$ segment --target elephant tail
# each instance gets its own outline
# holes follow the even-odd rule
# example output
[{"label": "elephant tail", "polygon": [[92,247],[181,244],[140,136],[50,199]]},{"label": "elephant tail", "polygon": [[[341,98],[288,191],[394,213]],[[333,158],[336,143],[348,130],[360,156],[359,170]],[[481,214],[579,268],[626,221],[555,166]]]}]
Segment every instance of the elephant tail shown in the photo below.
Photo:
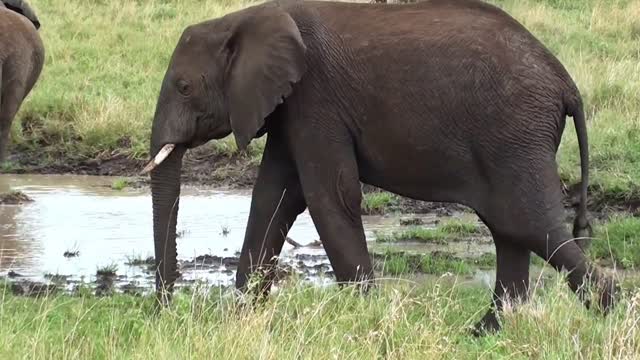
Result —
[{"label": "elephant tail", "polygon": [[581,168],[580,202],[576,214],[573,226],[573,236],[580,247],[584,250],[588,247],[592,233],[592,229],[587,217],[588,210],[587,207],[587,200],[589,180],[589,158],[588,139],[586,122],[583,105],[580,95],[578,94],[573,100],[567,103],[567,114],[573,117],[575,127],[577,136],[580,156]]}]

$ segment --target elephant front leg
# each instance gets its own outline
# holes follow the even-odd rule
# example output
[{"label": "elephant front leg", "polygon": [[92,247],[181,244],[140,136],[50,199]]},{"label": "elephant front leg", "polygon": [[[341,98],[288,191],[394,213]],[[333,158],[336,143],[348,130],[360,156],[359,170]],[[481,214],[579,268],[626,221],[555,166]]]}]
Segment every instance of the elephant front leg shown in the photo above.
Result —
[{"label": "elephant front leg", "polygon": [[278,143],[282,143],[269,134],[257,180],[253,190],[250,213],[236,277],[236,287],[243,291],[247,291],[251,275],[259,271],[261,275],[257,284],[256,291],[265,295],[269,292],[274,276],[275,259],[280,253],[286,237],[297,216],[307,208],[295,168],[284,146]]}]

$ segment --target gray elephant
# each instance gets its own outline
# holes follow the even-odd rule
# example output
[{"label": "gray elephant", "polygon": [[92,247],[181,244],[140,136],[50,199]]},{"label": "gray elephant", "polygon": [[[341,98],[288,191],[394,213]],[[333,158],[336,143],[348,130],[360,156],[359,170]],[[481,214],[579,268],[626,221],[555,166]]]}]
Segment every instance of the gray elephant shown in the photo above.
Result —
[{"label": "gray elephant", "polygon": [[40,23],[34,12],[25,1],[18,0],[1,0],[0,5],[0,163],[6,159],[10,132],[12,122],[24,99],[30,92],[37,81],[42,70],[44,59],[44,47],[38,32]]},{"label": "gray elephant", "polygon": [[578,89],[563,66],[529,31],[499,8],[474,0],[429,0],[410,5],[390,5],[300,1],[269,2],[188,27],[183,33],[172,56],[162,84],[153,123],[150,152],[153,158],[144,170],[151,172],[157,288],[161,301],[169,301],[176,274],[176,224],[179,205],[181,160],[186,150],[233,133],[239,148],[244,150],[252,139],[268,134],[255,188],[236,280],[237,288],[246,289],[249,276],[259,270],[264,273],[258,289],[268,293],[272,276],[271,269],[297,216],[308,208],[339,282],[366,282],[374,277],[360,214],[360,181],[415,199],[465,204],[474,209],[493,234],[497,256],[497,277],[492,308],[478,324],[478,331],[499,329],[496,315],[506,299],[526,299],[529,287],[529,264],[532,251],[558,269],[569,269],[568,284],[585,299],[582,285],[597,285],[601,295],[599,306],[606,311],[612,306],[617,284],[591,264],[564,224],[561,185],[555,158],[568,114],[575,122],[580,148],[582,179],[581,201],[574,226],[574,236],[589,234],[586,204],[588,177],[588,144],[582,101]]},{"label": "gray elephant", "polygon": [[0,3],[1,8],[3,4],[7,8],[24,16],[32,22],[36,29],[40,29],[40,22],[38,18],[33,10],[29,5],[29,4],[22,0],[2,0]]}]

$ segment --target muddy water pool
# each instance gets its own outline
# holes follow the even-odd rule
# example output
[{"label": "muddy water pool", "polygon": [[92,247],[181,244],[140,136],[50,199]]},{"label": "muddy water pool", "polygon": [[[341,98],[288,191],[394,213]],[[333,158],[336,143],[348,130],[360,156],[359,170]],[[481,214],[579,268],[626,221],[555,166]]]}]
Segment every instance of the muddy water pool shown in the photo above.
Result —
[{"label": "muddy water pool", "polygon": [[[119,282],[135,281],[143,287],[151,286],[153,278],[145,266],[131,265],[132,259],[145,259],[153,255],[151,199],[148,189],[133,189],[115,190],[110,187],[116,179],[108,177],[51,175],[0,175],[0,193],[19,190],[32,198],[33,202],[20,205],[0,205],[0,275],[42,281],[52,274],[63,275],[68,282],[95,281],[97,270],[106,267],[115,267]],[[201,280],[221,285],[230,285],[234,277],[234,260],[241,248],[251,200],[250,191],[237,191],[183,187],[178,222],[178,253],[183,281]],[[302,271],[305,277],[326,282],[332,279],[316,276],[321,273],[331,274],[329,263],[321,246],[296,248],[286,242],[280,262]],[[288,235],[302,245],[318,241],[318,235],[306,210],[297,219]],[[388,230],[398,225],[398,218],[393,216],[364,216],[367,241],[375,241],[374,230]],[[434,221],[435,215],[420,215],[426,224]],[[492,251],[492,245],[488,247],[476,251]]]}]

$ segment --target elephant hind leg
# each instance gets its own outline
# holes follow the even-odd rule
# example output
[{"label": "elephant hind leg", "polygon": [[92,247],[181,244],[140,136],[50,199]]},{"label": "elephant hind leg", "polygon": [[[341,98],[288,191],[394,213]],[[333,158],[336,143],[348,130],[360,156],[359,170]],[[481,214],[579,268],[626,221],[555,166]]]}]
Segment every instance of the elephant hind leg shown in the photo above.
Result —
[{"label": "elephant hind leg", "polygon": [[25,93],[24,88],[11,84],[3,83],[2,66],[0,66],[0,163],[6,159],[7,155],[11,126],[15,116],[19,109]]},{"label": "elephant hind leg", "polygon": [[[559,178],[554,160],[543,166],[533,166],[517,173],[501,175],[495,182],[494,190],[488,192],[483,208],[478,213],[492,231],[496,244],[498,264],[496,290],[500,282],[510,283],[524,281],[525,269],[528,284],[529,251],[533,251],[559,271],[565,270],[569,272],[567,279],[570,288],[580,296],[588,307],[589,303],[585,296],[586,285],[596,285],[601,294],[600,304],[605,312],[612,307],[614,294],[616,287],[614,281],[606,278],[591,264],[564,224],[564,210]],[[514,292],[524,291],[524,287],[515,287]]]},{"label": "elephant hind leg", "polygon": [[550,264],[558,271],[566,270],[568,273],[567,279],[569,286],[579,297],[588,309],[591,306],[589,288],[596,291],[599,297],[598,301],[599,309],[605,314],[609,312],[613,307],[619,290],[619,286],[615,280],[603,274],[586,258],[582,249],[569,235],[568,231],[563,228],[559,228],[550,231],[547,237],[547,241],[534,250],[537,254]]}]

